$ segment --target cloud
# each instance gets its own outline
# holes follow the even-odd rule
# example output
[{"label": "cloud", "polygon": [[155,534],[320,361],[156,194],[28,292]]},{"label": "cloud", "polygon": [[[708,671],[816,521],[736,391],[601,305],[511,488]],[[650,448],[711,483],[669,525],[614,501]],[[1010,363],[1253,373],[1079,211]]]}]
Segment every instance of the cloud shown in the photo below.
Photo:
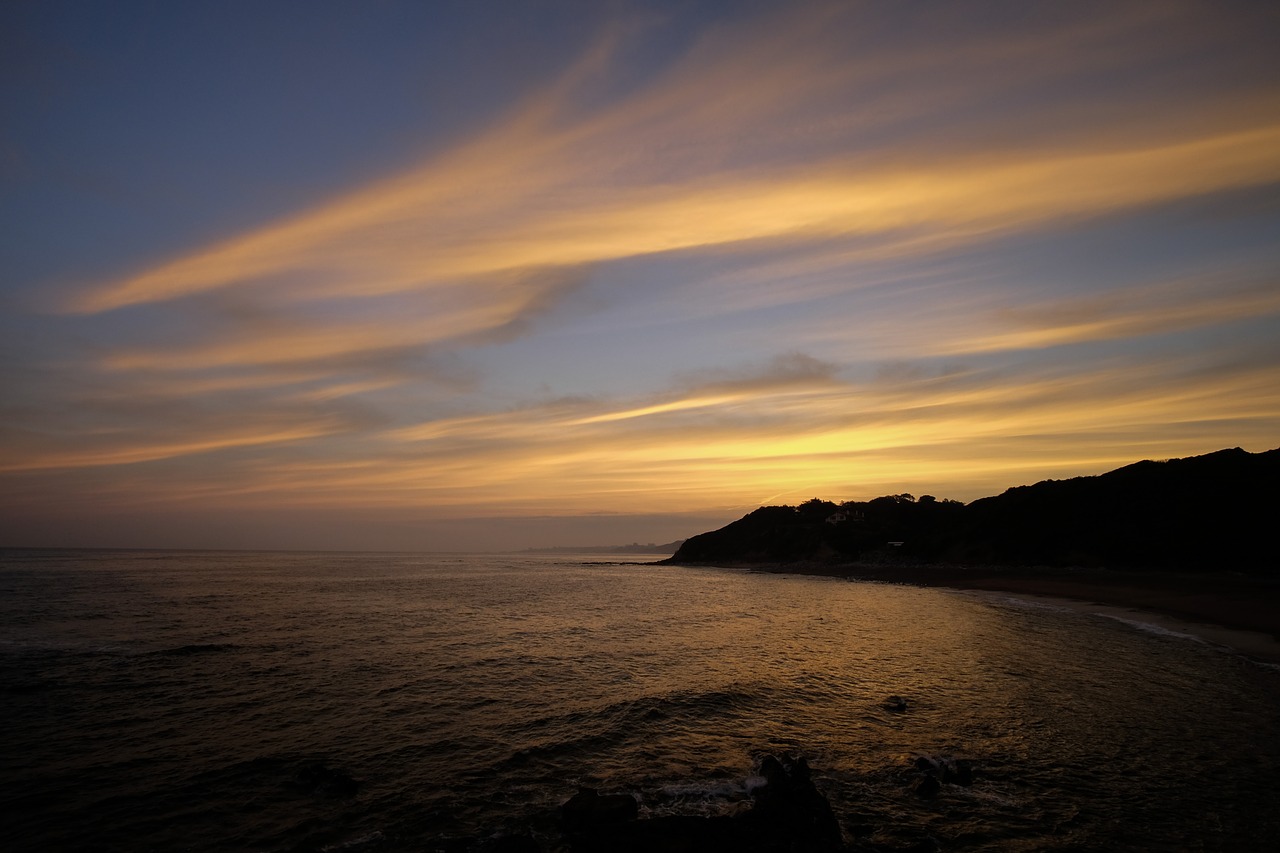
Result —
[{"label": "cloud", "polygon": [[[1280,92],[1269,53],[1236,45],[1251,19],[1176,3],[1043,7],[988,29],[943,5],[828,4],[710,28],[660,67],[634,63],[652,48],[621,27],[527,101],[472,136],[406,170],[210,245],[188,248],[86,286],[59,317],[64,335],[6,408],[0,470],[23,500],[127,498],[140,504],[420,511],[438,517],[709,511],[793,493],[853,498],[923,486],[962,499],[1030,477],[1104,469],[1159,448],[1168,455],[1274,440],[1280,405],[1277,353],[1223,336],[1185,348],[1166,338],[1276,315],[1280,300],[1268,269],[1212,270],[1175,279],[1137,273],[1107,285],[1026,286],[964,252],[1059,228],[1138,217],[1185,200],[1280,185]],[[584,346],[580,327],[537,336],[604,292],[618,314],[651,319],[649,348],[698,355],[678,369],[629,363],[590,391],[545,364],[624,362],[603,334]],[[530,401],[528,389],[555,380],[568,395]],[[528,370],[502,375],[502,359],[528,359]]]},{"label": "cloud", "polygon": [[[413,426],[381,425],[335,409],[322,419],[297,420],[307,409],[281,409],[276,418],[236,428],[234,413],[167,421],[186,425],[185,431],[124,429],[52,450],[6,439],[8,480],[45,470],[82,468],[80,501],[98,492],[141,506],[202,505],[211,507],[417,509],[435,519],[476,515],[574,515],[606,510],[681,512],[729,511],[792,492],[848,499],[913,488],[967,500],[1023,480],[1104,469],[1162,449],[1167,456],[1207,450],[1204,440],[1263,449],[1280,412],[1278,353],[1224,350],[1214,353],[1180,353],[1157,360],[1102,356],[1093,364],[997,365],[940,371],[915,367],[859,378],[797,353],[751,368],[676,379],[665,393],[643,397],[565,399],[451,416],[430,416]],[[87,475],[116,465],[110,479]]]},{"label": "cloud", "polygon": [[[332,501],[432,507],[437,512],[464,514],[498,504],[513,513],[554,506],[565,512],[586,512],[624,498],[628,507],[662,506],[678,512],[798,489],[845,497],[868,497],[865,484],[931,480],[934,488],[976,472],[1034,470],[1048,441],[1061,451],[1084,443],[1098,460],[1120,459],[1144,443],[1177,445],[1189,423],[1208,431],[1259,440],[1280,409],[1276,370],[1248,359],[1205,374],[1191,357],[1159,365],[1108,360],[1090,370],[1043,368],[1016,376],[997,369],[888,375],[871,381],[798,379],[788,383],[762,370],[757,382],[742,381],[739,394],[728,394],[723,383],[709,383],[648,400],[564,401],[440,420],[384,432],[381,448],[368,457],[289,466],[272,474],[300,490],[295,499],[322,504]],[[1011,442],[997,465],[973,455],[973,447]],[[1019,454],[1017,445],[1035,445],[1041,449]]]},{"label": "cloud", "polygon": [[[1119,90],[1112,104],[1091,88],[1013,113],[986,105],[994,97],[1076,79],[1081,54],[1090,55],[1093,73],[1118,73],[1177,52],[1187,38],[1180,17],[1137,5],[1107,16],[1036,20],[1019,29],[940,42],[932,39],[956,23],[946,16],[925,22],[923,37],[880,48],[875,33],[892,23],[836,5],[802,15],[713,28],[667,68],[638,78],[619,97],[587,98],[626,53],[612,33],[562,76],[488,129],[412,169],[223,242],[86,289],[70,308],[90,314],[146,310],[174,316],[100,345],[95,368],[106,373],[192,382],[191,389],[260,388],[308,372],[312,386],[294,392],[318,397],[357,394],[413,380],[395,364],[416,354],[456,351],[525,335],[536,318],[579,295],[592,272],[626,261],[684,252],[752,253],[756,267],[651,293],[628,293],[625,302],[702,316],[805,301],[867,287],[867,267],[1072,221],[1280,181],[1280,124],[1257,105],[1274,101],[1276,91],[1246,87],[1193,111],[1169,95]],[[1135,323],[1030,329],[1013,313],[985,340],[942,335],[929,345],[935,353],[962,353],[1138,333]],[[1048,139],[1027,128],[1062,109],[1083,120],[1140,95],[1146,112],[1141,122],[1111,121],[1101,133],[1084,122]],[[925,326],[897,324],[899,340],[918,338]],[[209,309],[220,301],[240,306],[235,316]],[[841,35],[857,23],[854,50]],[[1136,51],[1126,38],[1147,34]]]},{"label": "cloud", "polygon": [[[1253,322],[1280,315],[1280,292],[1269,269],[1222,271],[1073,295],[1040,292],[1024,286],[1025,296],[1015,286],[993,275],[984,288],[962,287],[963,271],[955,270],[955,278],[940,284],[927,282],[915,288],[903,287],[895,294],[866,299],[858,339],[849,341],[847,322],[833,322],[810,327],[810,345],[825,343],[828,349],[850,359],[871,355],[883,358],[967,358],[1068,347],[1093,347],[1104,344],[1131,345],[1145,338],[1158,338]],[[893,322],[909,309],[913,320],[907,325]]]},{"label": "cloud", "polygon": [[[1062,81],[1084,51],[1095,55],[1093,69],[1124,70],[1136,50],[1119,37],[1142,32],[1176,42],[1187,34],[1150,29],[1151,15],[1135,5],[1122,13],[949,42],[899,45],[896,53],[852,51],[828,31],[834,23],[867,23],[843,18],[834,7],[767,30],[759,24],[710,32],[666,72],[593,110],[578,106],[586,80],[606,72],[614,49],[597,48],[545,91],[478,136],[424,164],[289,218],[84,292],[70,307],[89,314],[253,284],[288,302],[429,293],[467,323],[465,307],[449,308],[461,291],[501,304],[506,291],[494,275],[608,262],[666,252],[847,235],[973,240],[1058,219],[1097,215],[1211,192],[1280,181],[1280,126],[1262,106],[1275,102],[1276,88],[1244,98],[1236,113],[1211,106],[1212,122],[1186,120],[1187,105],[1144,92],[1145,123],[1115,121],[1127,131],[1046,140],[1026,131],[1015,112],[990,115],[986,140],[968,139],[967,123],[938,101]],[[908,138],[913,157],[886,155],[911,122],[923,123]],[[960,144],[920,145],[932,129],[954,133]],[[883,98],[893,103],[893,117],[876,114]],[[777,127],[803,109],[804,121]],[[1134,95],[1120,88],[1116,104]],[[1156,51],[1144,41],[1138,55]]]},{"label": "cloud", "polygon": [[254,379],[219,375],[190,377],[144,372],[121,376],[87,371],[73,363],[31,372],[13,385],[13,394],[0,405],[0,473],[123,468],[178,459],[202,459],[239,453],[277,453],[289,446],[313,446],[327,438],[359,435],[385,426],[388,418],[378,408],[348,397],[385,387],[389,382],[351,379],[345,384],[330,371],[263,375]]},{"label": "cloud", "polygon": [[1000,308],[995,311],[992,325],[1000,327],[972,337],[940,338],[932,352],[945,355],[1042,348],[1167,334],[1280,314],[1280,288],[1272,278],[1240,284],[1216,275],[1200,278],[1110,291],[1104,294],[1057,300],[1043,304]]},{"label": "cloud", "polygon": [[0,472],[126,465],[205,453],[224,449],[266,445],[312,438],[325,434],[326,430],[313,424],[271,431],[233,429],[219,432],[207,438],[174,442],[162,440],[139,443],[135,439],[118,445],[114,442],[96,442],[92,448],[84,450],[58,450],[44,453],[25,451],[19,459],[10,458],[0,463]]},{"label": "cloud", "polygon": [[314,267],[321,282],[309,285],[308,292],[346,297],[411,291],[428,292],[443,305],[438,317],[456,320],[466,330],[491,324],[511,310],[509,290],[476,278],[522,270],[577,266],[672,251],[782,238],[811,238],[934,230],[962,234],[967,240],[1027,228],[1053,219],[1090,216],[1202,194],[1280,181],[1280,124],[1108,151],[1044,152],[865,173],[836,162],[775,175],[577,194],[510,222],[474,221],[469,235],[440,240],[435,221],[447,214],[462,218],[445,203],[433,207],[434,190],[412,204],[347,200],[289,225],[251,235],[234,244],[184,259],[95,292],[80,303],[81,310],[100,311],[236,285],[270,274],[302,274]]}]

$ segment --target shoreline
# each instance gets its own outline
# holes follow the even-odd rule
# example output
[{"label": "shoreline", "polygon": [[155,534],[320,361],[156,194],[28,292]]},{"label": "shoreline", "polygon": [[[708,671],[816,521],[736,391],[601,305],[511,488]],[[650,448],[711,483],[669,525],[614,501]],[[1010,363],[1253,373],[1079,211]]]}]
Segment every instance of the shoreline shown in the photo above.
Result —
[{"label": "shoreline", "polygon": [[1123,622],[1139,630],[1194,640],[1272,667],[1280,667],[1280,639],[1266,632],[1231,627],[1173,616],[1153,610],[1054,596],[991,590],[953,590],[957,593],[997,603],[1021,602],[1031,605],[1064,609]]},{"label": "shoreline", "polygon": [[901,584],[957,590],[983,598],[1002,596],[1033,603],[1052,605],[1182,635],[1228,649],[1265,663],[1280,664],[1280,582],[1233,573],[1199,574],[1078,569],[922,564],[770,564],[722,562],[687,565],[714,565],[765,573],[836,577],[848,580]]}]

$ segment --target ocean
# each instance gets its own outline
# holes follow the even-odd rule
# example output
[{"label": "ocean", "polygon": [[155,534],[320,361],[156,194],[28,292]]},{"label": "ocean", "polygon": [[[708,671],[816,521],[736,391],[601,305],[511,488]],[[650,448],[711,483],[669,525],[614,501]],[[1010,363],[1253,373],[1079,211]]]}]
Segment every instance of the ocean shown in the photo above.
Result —
[{"label": "ocean", "polygon": [[[802,754],[841,822],[849,849],[1027,851],[1265,849],[1280,837],[1280,670],[1168,631],[1069,609],[937,589],[716,569],[645,565],[646,558],[382,554],[7,550],[0,553],[0,781],[5,849],[16,851],[381,851],[480,850],[503,834],[530,834],[545,851],[558,850],[557,807],[583,786],[634,794],[642,816],[731,813],[744,807],[761,755]],[[973,769],[972,785],[945,784],[933,799],[911,791],[919,757],[965,759]]]}]

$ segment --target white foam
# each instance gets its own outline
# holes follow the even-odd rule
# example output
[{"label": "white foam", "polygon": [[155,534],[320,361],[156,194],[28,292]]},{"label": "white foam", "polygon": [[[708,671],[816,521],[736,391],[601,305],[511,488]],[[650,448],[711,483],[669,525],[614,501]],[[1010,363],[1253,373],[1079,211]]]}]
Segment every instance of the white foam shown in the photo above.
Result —
[{"label": "white foam", "polygon": [[703,784],[678,783],[665,785],[660,789],[664,795],[674,798],[719,799],[737,799],[747,794],[752,788],[751,781],[758,778],[760,784],[755,787],[764,784],[764,779],[757,777],[750,777],[745,784],[730,782]]},{"label": "white foam", "polygon": [[1131,619],[1101,612],[1092,614],[1117,621],[1139,630],[1156,635],[1189,640],[1204,644],[1208,644],[1204,639],[1193,634],[1174,630],[1154,623]]},{"label": "white foam", "polygon": [[1002,596],[1000,599],[1003,603],[1025,609],[1049,611],[1063,613],[1072,612],[1072,608],[1051,602],[1041,601],[1023,597],[1007,596]]},{"label": "white foam", "polygon": [[1005,605],[1027,610],[1037,610],[1064,613],[1073,612],[1073,608],[1054,601],[1038,599],[1022,595],[1010,595],[995,591],[979,590],[960,590],[956,592],[969,597],[979,599],[990,604]]},{"label": "white foam", "polygon": [[1016,807],[1019,803],[1012,798],[987,790],[983,790],[976,787],[949,786],[948,790],[949,794],[992,803],[1007,807]]}]

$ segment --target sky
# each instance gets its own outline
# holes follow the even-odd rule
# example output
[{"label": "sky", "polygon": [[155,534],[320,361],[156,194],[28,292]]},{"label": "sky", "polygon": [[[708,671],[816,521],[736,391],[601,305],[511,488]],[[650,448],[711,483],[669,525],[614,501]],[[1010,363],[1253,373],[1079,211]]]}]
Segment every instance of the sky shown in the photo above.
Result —
[{"label": "sky", "polygon": [[1280,6],[1261,2],[397,2],[41,2],[0,5],[0,544],[17,546],[479,550],[670,541],[723,525],[761,505],[926,493],[967,502],[1018,485],[1237,446],[1256,452],[1280,446]]}]

